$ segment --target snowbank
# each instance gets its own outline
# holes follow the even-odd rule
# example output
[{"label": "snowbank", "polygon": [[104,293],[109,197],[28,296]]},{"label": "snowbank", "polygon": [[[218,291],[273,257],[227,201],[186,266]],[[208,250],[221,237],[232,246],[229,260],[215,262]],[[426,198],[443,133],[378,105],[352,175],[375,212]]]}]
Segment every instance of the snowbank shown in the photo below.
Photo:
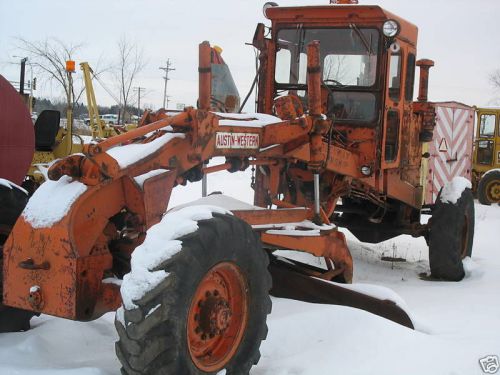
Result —
[{"label": "snowbank", "polygon": [[35,228],[40,228],[49,227],[63,218],[69,210],[72,204],[87,190],[87,186],[78,181],[73,181],[71,177],[67,176],[63,176],[57,181],[48,180],[37,189],[35,193],[31,198],[22,214],[23,218]]},{"label": "snowbank", "polygon": [[469,190],[472,187],[471,182],[467,179],[463,177],[454,177],[451,182],[448,183],[443,187],[440,198],[442,203],[450,203],[455,204],[461,196],[464,190],[468,188]]},{"label": "snowbank", "polygon": [[171,211],[175,211],[185,207],[201,205],[217,206],[225,209],[229,211],[248,210],[263,210],[263,208],[249,204],[240,200],[231,197],[223,194],[213,194],[182,205],[174,207]]},{"label": "snowbank", "polygon": [[231,212],[219,207],[206,206],[192,206],[183,208],[166,214],[159,223],[151,227],[147,232],[146,238],[142,245],[136,248],[132,255],[131,264],[131,272],[124,276],[123,282],[121,286],[121,293],[124,305],[126,309],[132,309],[138,306],[134,302],[143,297],[146,293],[154,288],[169,275],[164,270],[156,271],[150,271],[179,252],[182,247],[182,242],[177,239],[195,231],[198,229],[198,221],[212,218],[214,213],[227,214]]}]

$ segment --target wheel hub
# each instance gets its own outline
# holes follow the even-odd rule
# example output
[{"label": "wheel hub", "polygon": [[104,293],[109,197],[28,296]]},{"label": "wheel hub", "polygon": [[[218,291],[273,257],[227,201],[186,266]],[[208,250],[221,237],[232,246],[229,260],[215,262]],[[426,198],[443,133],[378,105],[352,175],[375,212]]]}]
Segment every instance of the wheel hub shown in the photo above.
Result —
[{"label": "wheel hub", "polygon": [[487,187],[487,191],[490,193],[488,194],[490,197],[492,202],[496,202],[500,201],[500,183],[497,181],[492,181]]},{"label": "wheel hub", "polygon": [[218,371],[224,367],[234,355],[242,339],[246,328],[248,317],[248,304],[246,279],[238,266],[231,262],[222,262],[211,268],[201,280],[193,297],[188,314],[187,333],[188,348],[193,362],[201,371],[212,372]]},{"label": "wheel hub", "polygon": [[222,335],[229,325],[231,321],[232,311],[228,302],[225,298],[217,297],[219,293],[216,289],[212,292],[207,292],[209,298],[201,301],[200,313],[198,318],[199,324],[199,336],[207,335],[212,338],[216,335]]}]

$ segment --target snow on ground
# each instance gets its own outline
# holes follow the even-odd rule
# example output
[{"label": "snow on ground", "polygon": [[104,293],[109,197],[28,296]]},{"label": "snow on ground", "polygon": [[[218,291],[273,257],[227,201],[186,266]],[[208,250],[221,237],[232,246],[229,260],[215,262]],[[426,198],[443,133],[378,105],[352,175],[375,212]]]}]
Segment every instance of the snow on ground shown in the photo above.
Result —
[{"label": "snow on ground", "polygon": [[[500,223],[500,206],[494,205],[489,207],[476,204],[476,232],[472,259],[466,261],[467,277],[459,283],[422,281],[418,273],[428,271],[427,247],[424,240],[403,236],[376,245],[359,243],[350,233],[346,233],[348,244],[354,258],[355,283],[372,284],[390,288],[405,301],[419,330],[413,331],[366,312],[346,307],[309,304],[295,301],[273,298],[273,311],[268,319],[269,333],[261,347],[262,357],[258,365],[252,369],[251,375],[324,375],[328,374],[391,375],[483,375],[478,360],[488,355],[500,355],[500,250],[496,236]],[[110,313],[93,322],[81,323],[45,316],[33,319],[33,329],[27,333],[0,334],[0,374],[69,374],[73,375],[119,374],[119,364],[114,355],[114,342],[117,338],[113,325],[114,313]],[[209,191],[218,190],[249,203],[253,201],[249,187],[250,173],[235,174],[227,178],[228,173],[220,172],[209,177]],[[201,196],[201,184],[197,183],[174,191],[172,206],[196,199]],[[386,262],[380,260],[381,255],[406,258],[406,262]]]}]

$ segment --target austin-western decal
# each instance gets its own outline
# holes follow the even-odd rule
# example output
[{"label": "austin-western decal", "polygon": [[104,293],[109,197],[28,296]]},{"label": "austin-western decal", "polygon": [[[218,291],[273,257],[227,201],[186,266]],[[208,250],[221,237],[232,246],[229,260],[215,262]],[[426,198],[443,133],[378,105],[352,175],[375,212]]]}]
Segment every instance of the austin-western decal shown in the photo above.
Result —
[{"label": "austin-western decal", "polygon": [[259,149],[259,134],[245,133],[216,132],[216,148],[223,149]]}]

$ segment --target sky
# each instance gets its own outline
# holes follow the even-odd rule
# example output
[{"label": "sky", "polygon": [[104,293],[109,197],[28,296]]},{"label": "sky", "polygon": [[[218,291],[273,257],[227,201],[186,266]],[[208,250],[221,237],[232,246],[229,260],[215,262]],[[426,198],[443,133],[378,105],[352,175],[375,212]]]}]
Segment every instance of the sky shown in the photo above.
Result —
[{"label": "sky", "polygon": [[[18,56],[23,54],[16,46],[18,37],[33,41],[42,41],[48,38],[57,38],[67,44],[83,44],[76,57],[76,62],[88,61],[90,65],[111,66],[118,58],[117,45],[119,38],[125,37],[139,46],[147,64],[133,85],[146,88],[146,94],[141,100],[142,105],[156,109],[162,106],[163,94],[163,73],[159,69],[169,57],[176,70],[169,73],[168,91],[171,109],[178,104],[195,105],[198,91],[197,82],[198,43],[206,40],[223,48],[222,56],[229,65],[242,98],[248,92],[255,73],[255,56],[253,48],[244,44],[251,41],[257,22],[270,23],[262,14],[263,0],[218,0],[210,1],[188,0],[90,0],[75,2],[64,0],[0,0],[0,74],[13,81],[19,81]],[[431,58],[437,63],[430,73],[429,101],[455,101],[481,106],[500,104],[500,92],[495,92],[489,81],[489,75],[500,68],[499,20],[500,0],[386,0],[370,1],[360,0],[360,4],[380,6],[419,26],[417,58]],[[60,89],[39,76],[35,96],[55,98],[62,97]],[[281,6],[327,4],[329,0],[274,0]],[[115,101],[95,82],[97,103],[111,106]],[[107,73],[101,78],[110,90],[117,89],[111,74]],[[75,76],[82,76],[78,69]]]}]

